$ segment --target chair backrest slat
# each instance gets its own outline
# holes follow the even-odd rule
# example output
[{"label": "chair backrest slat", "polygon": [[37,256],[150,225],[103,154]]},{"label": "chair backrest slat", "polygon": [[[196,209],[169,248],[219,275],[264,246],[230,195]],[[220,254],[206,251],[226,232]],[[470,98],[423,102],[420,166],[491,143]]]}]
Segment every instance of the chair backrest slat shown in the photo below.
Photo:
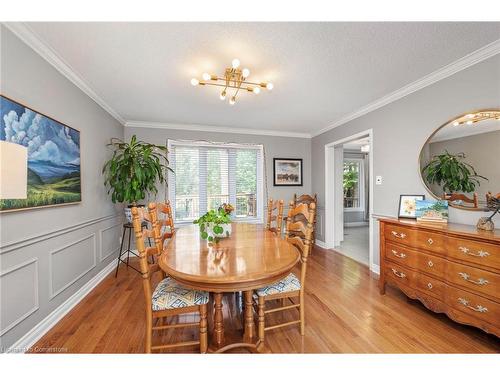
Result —
[{"label": "chair backrest slat", "polygon": [[163,250],[165,240],[171,238],[175,230],[174,223],[171,206],[169,200],[164,203],[161,202],[156,204],[157,221],[157,225],[155,231],[155,243],[158,249],[159,255]]},{"label": "chair backrest slat", "polygon": [[[151,311],[152,309],[152,292],[151,277],[158,269],[157,265],[150,265],[148,262],[148,255],[158,255],[158,248],[156,245],[156,238],[153,223],[157,221],[155,204],[151,203],[148,206],[149,213],[146,213],[144,209],[133,207],[131,211],[132,213],[132,220],[136,242],[136,246],[139,253],[139,268],[142,274],[143,283],[143,287],[146,303],[146,308]],[[145,245],[145,241],[152,238],[155,239],[155,246],[148,247]],[[143,229],[143,220],[149,223],[152,229]]]},{"label": "chair backrest slat", "polygon": [[[291,201],[286,223],[286,237],[287,241],[296,247],[301,253],[301,287],[303,288],[305,284],[305,280],[307,265],[307,260],[312,246],[313,234],[313,228],[316,211],[316,205],[314,202],[309,204],[301,203],[296,206],[295,201]],[[305,217],[305,222],[297,219],[300,216]]]},{"label": "chair backrest slat", "polygon": [[[267,213],[267,218],[266,229],[274,232],[280,234],[282,229],[283,217],[283,211],[284,201],[282,200],[273,201],[271,198],[268,202]],[[277,211],[277,214],[274,212]]]}]

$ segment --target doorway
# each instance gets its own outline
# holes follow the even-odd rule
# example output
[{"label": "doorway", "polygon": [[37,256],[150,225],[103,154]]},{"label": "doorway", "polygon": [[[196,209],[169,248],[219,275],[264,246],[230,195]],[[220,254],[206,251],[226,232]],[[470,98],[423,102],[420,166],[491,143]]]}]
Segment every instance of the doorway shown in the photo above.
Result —
[{"label": "doorway", "polygon": [[357,261],[369,266],[370,270],[377,271],[373,264],[373,220],[371,216],[373,209],[373,142],[372,129],[365,131],[325,145],[325,238],[327,246]]}]

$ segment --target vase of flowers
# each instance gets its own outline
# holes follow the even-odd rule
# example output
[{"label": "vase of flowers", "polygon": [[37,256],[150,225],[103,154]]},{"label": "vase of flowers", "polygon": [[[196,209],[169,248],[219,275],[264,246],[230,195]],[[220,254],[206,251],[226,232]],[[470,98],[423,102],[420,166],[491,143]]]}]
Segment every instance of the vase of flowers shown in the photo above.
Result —
[{"label": "vase of flowers", "polygon": [[200,229],[201,238],[210,241],[208,242],[218,243],[221,238],[228,237],[231,235],[231,214],[234,209],[232,205],[224,203],[216,210],[212,209],[192,223],[199,225]]}]

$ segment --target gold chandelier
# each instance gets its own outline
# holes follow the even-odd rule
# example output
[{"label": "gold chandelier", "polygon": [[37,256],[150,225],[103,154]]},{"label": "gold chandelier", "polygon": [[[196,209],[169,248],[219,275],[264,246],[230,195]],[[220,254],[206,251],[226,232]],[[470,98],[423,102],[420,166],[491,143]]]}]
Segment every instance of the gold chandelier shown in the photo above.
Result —
[{"label": "gold chandelier", "polygon": [[454,127],[455,126],[467,124],[465,125],[471,125],[481,121],[488,120],[500,120],[500,111],[494,110],[487,110],[474,113],[470,113],[455,119],[452,123]]},{"label": "gold chandelier", "polygon": [[228,103],[233,106],[236,102],[236,97],[240,90],[250,92],[258,95],[262,89],[273,90],[273,84],[269,82],[264,82],[256,83],[247,81],[247,79],[250,74],[250,70],[246,68],[242,69],[240,67],[240,62],[237,58],[232,61],[232,67],[225,69],[224,77],[220,77],[214,74],[204,73],[202,75],[202,80],[195,78],[190,79],[193,86],[203,85],[224,87],[219,97],[223,102],[229,94],[230,98]]}]

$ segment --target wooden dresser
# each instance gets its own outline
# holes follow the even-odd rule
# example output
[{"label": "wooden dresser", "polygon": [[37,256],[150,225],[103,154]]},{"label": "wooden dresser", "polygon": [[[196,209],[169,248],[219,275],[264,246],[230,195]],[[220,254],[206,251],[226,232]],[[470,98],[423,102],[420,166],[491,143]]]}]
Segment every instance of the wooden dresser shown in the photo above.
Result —
[{"label": "wooden dresser", "polygon": [[500,231],[489,232],[477,230],[474,226],[456,224],[440,225],[424,224],[409,220],[380,218],[380,293],[384,295],[386,283],[397,287],[411,298],[420,300],[427,308],[435,312],[444,313],[457,322],[474,326],[500,337]]}]

